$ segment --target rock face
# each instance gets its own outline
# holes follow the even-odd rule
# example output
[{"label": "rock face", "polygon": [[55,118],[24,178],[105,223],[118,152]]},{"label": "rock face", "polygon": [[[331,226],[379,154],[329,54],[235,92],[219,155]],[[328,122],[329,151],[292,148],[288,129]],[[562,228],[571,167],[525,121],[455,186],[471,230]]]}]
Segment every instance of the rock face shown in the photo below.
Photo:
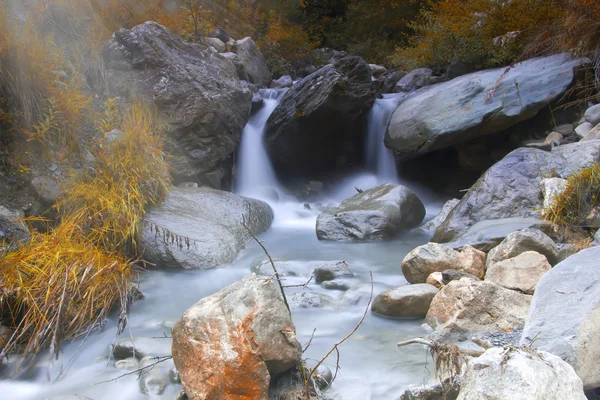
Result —
[{"label": "rock face", "polygon": [[525,295],[504,288],[491,282],[462,279],[458,281],[452,281],[446,286],[434,297],[426,317],[426,323],[437,330],[438,335],[447,338],[464,338],[472,333],[493,332],[501,330],[513,330],[523,328],[532,296]]},{"label": "rock face", "polygon": [[414,192],[408,188],[400,185],[384,184],[356,195],[342,202],[339,207],[327,209],[318,216],[316,224],[317,236],[319,240],[380,240],[394,237],[400,232],[416,226],[425,218],[425,208],[423,204]]},{"label": "rock face", "polygon": [[385,140],[386,145],[401,155],[412,155],[425,153],[443,148],[481,136],[497,133],[534,116],[551,101],[564,92],[574,80],[574,69],[583,63],[583,60],[575,60],[565,53],[548,57],[533,59],[515,65],[502,77],[507,69],[503,68],[476,72],[459,77],[453,80],[421,90],[401,104],[393,114]]},{"label": "rock face", "polygon": [[491,264],[486,273],[485,280],[493,282],[508,289],[519,290],[527,294],[533,294],[538,283],[542,276],[552,268],[546,257],[533,251],[527,251],[515,257]]},{"label": "rock face", "polygon": [[232,262],[250,237],[242,224],[244,219],[247,226],[255,234],[261,233],[269,229],[273,219],[273,212],[267,204],[258,200],[245,198],[231,193],[205,188],[176,188],[169,195],[163,204],[147,214],[142,235],[142,243],[145,259],[161,268],[207,269]]},{"label": "rock face", "polygon": [[345,57],[318,70],[304,79],[289,90],[268,120],[266,131],[266,141],[267,149],[277,171],[285,175],[307,177],[323,171],[329,171],[335,168],[338,156],[343,154],[343,144],[348,141],[360,144],[360,134],[364,132],[359,121],[373,105],[376,95],[369,66],[360,57]]},{"label": "rock face", "polygon": [[466,373],[462,378],[458,400],[504,399],[519,400],[586,400],[581,381],[570,366],[555,355],[545,352],[526,351],[519,349],[505,349],[496,347],[488,350],[481,356],[468,363]]},{"label": "rock face", "polygon": [[302,352],[301,345],[296,339],[294,325],[280,295],[272,281],[251,276],[227,287],[215,294],[199,301],[186,311],[173,329],[172,356],[189,400],[247,398],[267,400],[270,379],[299,364]]},{"label": "rock face", "polygon": [[538,284],[524,330],[521,343],[555,354],[573,366],[587,389],[600,388],[600,365],[597,360],[600,356],[600,342],[597,335],[600,330],[600,247],[592,247],[566,259],[544,275]]},{"label": "rock face", "polygon": [[224,57],[205,50],[199,44],[187,43],[164,27],[153,22],[148,22],[130,29],[122,29],[114,33],[104,52],[104,57],[107,67],[106,80],[114,93],[133,94],[155,104],[166,123],[167,148],[173,155],[173,174],[183,180],[192,180],[219,167],[234,151],[250,113],[252,93],[241,85],[234,65]]},{"label": "rock face", "polygon": [[403,286],[395,289],[387,290],[377,295],[373,302],[371,309],[373,313],[379,314],[384,316],[402,318],[422,318],[426,315],[432,300],[439,291],[433,285],[426,284],[419,284]]},{"label": "rock face", "polygon": [[600,140],[580,143],[575,143],[554,148],[551,152],[528,148],[520,148],[512,152],[488,170],[475,184],[452,211],[446,220],[437,230],[432,241],[443,243],[453,241],[478,222],[482,221],[516,217],[538,217],[542,208],[542,198],[539,185],[544,175],[554,171],[560,178],[565,178],[575,172],[592,164],[600,159]]},{"label": "rock face", "polygon": [[467,272],[474,275],[479,278],[482,278],[484,274],[485,258],[485,253],[481,252],[470,246],[465,246],[461,252],[456,251],[443,245],[435,243],[428,243],[413,250],[406,256],[402,263],[402,273],[409,283],[424,283],[431,273],[452,269]]},{"label": "rock face", "polygon": [[236,41],[236,53],[244,66],[250,82],[260,86],[267,87],[272,80],[272,76],[267,64],[266,60],[256,44],[249,36],[243,39]]},{"label": "rock face", "polygon": [[559,254],[559,249],[553,240],[540,230],[533,228],[528,228],[509,234],[500,245],[492,249],[488,254],[486,261],[486,266],[488,269],[494,264],[517,256],[525,252],[536,252],[542,254],[551,264],[555,264],[558,260]]}]

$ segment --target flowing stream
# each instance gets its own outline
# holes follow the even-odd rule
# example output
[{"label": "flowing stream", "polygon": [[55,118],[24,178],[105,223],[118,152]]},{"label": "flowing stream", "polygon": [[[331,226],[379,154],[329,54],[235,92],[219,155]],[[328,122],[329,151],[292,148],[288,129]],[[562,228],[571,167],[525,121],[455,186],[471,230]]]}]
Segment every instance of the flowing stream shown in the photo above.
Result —
[{"label": "flowing stream", "polygon": [[[266,105],[248,122],[241,145],[238,178],[235,189],[239,193],[265,198],[263,188],[277,190],[280,200],[267,199],[273,206],[276,218],[272,228],[259,237],[276,261],[285,261],[297,271],[298,276],[288,277],[285,283],[289,285],[302,284],[308,281],[313,267],[329,261],[346,261],[355,273],[356,288],[347,292],[326,290],[312,281],[307,288],[289,288],[286,296],[321,293],[327,295],[330,303],[316,308],[293,308],[293,316],[299,341],[305,345],[314,336],[304,356],[310,364],[320,359],[338,341],[352,331],[365,311],[371,289],[370,273],[373,277],[374,296],[384,290],[407,284],[401,273],[401,261],[410,250],[428,241],[429,237],[414,231],[387,242],[355,243],[319,242],[315,236],[316,206],[311,211],[294,201],[278,184],[262,143],[265,122],[280,101],[285,91],[264,91]],[[136,344],[150,346],[154,355],[170,355],[170,329],[183,312],[198,300],[213,293],[251,273],[252,266],[267,259],[257,244],[250,243],[233,264],[206,271],[148,271],[141,276],[140,287],[146,299],[132,304],[127,328],[120,338],[116,338],[116,315],[110,318],[102,332],[92,334],[83,341],[66,343],[58,360],[48,357],[19,379],[0,381],[0,399],[45,399],[53,396],[78,394],[95,400],[140,399],[157,399],[174,400],[181,387],[170,383],[162,395],[149,396],[142,393],[137,375],[122,376],[126,371],[115,367],[115,361],[109,358],[111,344],[122,338],[133,337]],[[364,322],[353,336],[340,347],[339,373],[335,385],[327,392],[332,398],[343,400],[396,400],[407,385],[427,382],[432,367],[425,350],[418,345],[397,349],[396,342],[428,334],[421,320],[394,320],[375,316],[369,311]],[[349,177],[325,198],[321,199],[322,204],[336,203],[356,193],[354,187],[369,188],[383,182],[398,181],[392,154],[382,145],[383,135],[399,96],[391,96],[377,101],[369,117],[369,170],[360,175]],[[431,218],[439,208],[437,198],[417,187],[411,186],[425,202]],[[325,363],[335,370],[336,360],[335,353]],[[173,365],[166,362],[157,368],[168,369]]]}]

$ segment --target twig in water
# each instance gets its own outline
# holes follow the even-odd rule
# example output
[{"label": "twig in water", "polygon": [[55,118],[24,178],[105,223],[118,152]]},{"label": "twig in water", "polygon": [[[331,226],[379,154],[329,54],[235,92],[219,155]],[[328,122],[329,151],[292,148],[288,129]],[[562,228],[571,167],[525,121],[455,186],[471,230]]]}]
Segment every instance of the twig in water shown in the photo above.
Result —
[{"label": "twig in water", "polygon": [[161,356],[152,358],[152,360],[158,360],[152,364],[143,367],[129,372],[112,379],[96,383],[95,385],[98,385],[111,382],[115,382],[120,379],[124,377],[136,374],[140,375],[145,372],[151,370],[157,365],[172,359],[172,356]]},{"label": "twig in water", "polygon": [[309,280],[305,283],[304,284],[292,285],[285,285],[282,287],[287,288],[296,288],[301,287],[306,289],[310,289],[308,286],[314,277],[312,275]]},{"label": "twig in water", "polygon": [[314,337],[315,331],[316,333],[316,328],[315,328],[312,333],[310,338],[306,345],[305,345],[303,349],[303,353],[309,348],[311,344]]}]

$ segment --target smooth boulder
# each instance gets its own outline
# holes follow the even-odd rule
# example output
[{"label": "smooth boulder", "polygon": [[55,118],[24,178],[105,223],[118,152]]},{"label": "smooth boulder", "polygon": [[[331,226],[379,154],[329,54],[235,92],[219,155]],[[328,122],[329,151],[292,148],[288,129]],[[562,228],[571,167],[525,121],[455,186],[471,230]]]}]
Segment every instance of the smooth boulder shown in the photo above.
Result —
[{"label": "smooth boulder", "polygon": [[411,251],[404,259],[401,266],[404,277],[411,283],[424,283],[430,275],[435,272],[440,272],[453,269],[463,271],[474,275],[479,278],[483,277],[484,273],[485,257],[484,253],[470,246],[464,246],[461,252],[455,250],[440,244],[434,243],[428,243],[428,244],[420,246]]},{"label": "smooth boulder", "polygon": [[486,261],[486,268],[489,269],[493,264],[516,257],[525,252],[536,252],[541,254],[553,265],[558,262],[559,254],[559,250],[555,242],[547,235],[538,229],[532,228],[527,228],[510,234],[496,247],[488,253]]},{"label": "smooth boulder", "polygon": [[371,71],[367,63],[359,57],[345,57],[316,71],[296,84],[286,93],[281,102],[271,115],[266,125],[265,142],[267,150],[276,170],[283,175],[301,177],[316,177],[321,173],[333,170],[337,165],[339,156],[346,155],[348,143],[354,143],[356,153],[362,150],[362,135],[364,131],[361,118],[369,111],[375,101],[376,93],[372,79]]},{"label": "smooth boulder", "polygon": [[438,292],[438,289],[431,285],[425,283],[423,284],[408,285],[393,289],[387,290],[377,295],[374,300],[371,309],[372,312],[383,316],[399,318],[424,318],[433,299]]},{"label": "smooth boulder", "polygon": [[316,228],[318,240],[379,240],[393,238],[399,233],[414,227],[421,223],[426,214],[424,205],[414,192],[405,186],[392,184],[385,184],[362,192],[342,202],[338,207],[326,209],[317,217]]},{"label": "smooth boulder", "polygon": [[186,311],[173,329],[172,355],[176,367],[179,372],[184,390],[190,400],[244,398],[262,400],[268,400],[270,380],[300,363],[302,348],[296,337],[294,324],[278,290],[270,279],[259,279],[251,275],[198,302]]},{"label": "smooth boulder", "polygon": [[600,330],[600,247],[593,247],[573,255],[557,265],[543,276],[537,286],[522,337],[521,344],[526,345],[555,354],[570,364],[584,382],[586,389],[600,388],[600,342],[597,337]]},{"label": "smooth boulder", "polygon": [[104,60],[107,66],[105,80],[100,80],[99,84],[104,91],[103,82],[107,82],[112,93],[126,96],[133,95],[146,101],[155,104],[163,121],[168,151],[172,154],[173,175],[183,180],[193,180],[198,177],[221,168],[228,158],[234,152],[250,113],[252,95],[240,82],[235,66],[225,58],[206,50],[201,45],[186,42],[156,22],[147,22],[129,29],[122,29],[114,33],[104,51]]},{"label": "smooth boulder", "polygon": [[261,201],[247,198],[231,193],[203,187],[204,188],[176,188],[168,196],[163,204],[147,213],[142,234],[142,246],[144,259],[161,268],[208,269],[232,262],[251,237],[244,224],[256,235],[269,229],[273,220],[273,212],[269,205]]},{"label": "smooth boulder", "polygon": [[520,148],[512,152],[489,169],[473,186],[450,213],[445,221],[436,231],[432,240],[439,243],[450,242],[457,239],[478,222],[509,218],[539,218],[543,207],[540,185],[541,180],[553,172],[559,177],[564,178],[600,160],[600,140],[569,144],[556,147],[550,152],[529,148]]},{"label": "smooth boulder", "polygon": [[402,103],[393,114],[385,140],[386,146],[394,150],[401,156],[412,156],[437,150],[479,137],[500,132],[534,116],[550,102],[566,91],[574,81],[576,68],[584,63],[585,59],[574,59],[568,54],[559,54],[547,57],[531,59],[514,65],[509,68],[501,68],[481,71],[461,76],[450,81],[423,89]]},{"label": "smooth boulder", "polygon": [[517,290],[527,294],[533,294],[538,283],[542,276],[552,268],[546,257],[533,251],[528,251],[511,258],[491,264],[488,268],[486,273],[485,280],[493,282],[508,289]]},{"label": "smooth boulder", "polygon": [[236,41],[234,49],[244,67],[250,82],[262,87],[267,87],[272,80],[272,76],[264,56],[252,38],[246,36],[246,38]]},{"label": "smooth boulder", "polygon": [[581,380],[575,373],[572,367],[555,355],[545,352],[516,348],[505,348],[495,347],[488,350],[481,356],[467,363],[466,373],[461,379],[460,390],[457,400],[507,399],[516,400],[586,400]]}]

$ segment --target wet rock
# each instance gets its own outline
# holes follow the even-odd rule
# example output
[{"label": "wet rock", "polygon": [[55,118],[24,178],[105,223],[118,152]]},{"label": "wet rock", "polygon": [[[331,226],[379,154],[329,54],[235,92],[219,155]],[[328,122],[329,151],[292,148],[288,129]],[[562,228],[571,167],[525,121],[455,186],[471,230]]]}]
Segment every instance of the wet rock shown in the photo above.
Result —
[{"label": "wet rock", "polygon": [[181,180],[189,180],[217,168],[234,152],[250,113],[251,92],[241,85],[235,66],[224,57],[205,51],[201,45],[186,42],[156,22],[148,22],[129,29],[122,29],[114,33],[104,51],[104,60],[107,66],[105,80],[98,82],[98,92],[104,91],[104,82],[108,82],[111,93],[125,97],[136,96],[154,103],[165,123],[164,132],[167,138],[167,149],[172,155],[173,174]]},{"label": "wet rock", "polygon": [[119,360],[115,363],[115,367],[120,369],[127,370],[131,371],[136,370],[139,368],[139,363],[138,359],[132,357],[124,359],[120,360]]},{"label": "wet rock", "polygon": [[446,202],[442,208],[439,214],[427,223],[420,227],[423,231],[434,233],[437,228],[445,221],[449,214],[460,201],[459,199],[453,199]]},{"label": "wet rock", "polygon": [[376,95],[369,66],[360,57],[346,57],[322,68],[296,84],[286,93],[281,102],[271,115],[267,123],[265,138],[267,150],[276,170],[282,175],[306,178],[313,178],[324,172],[333,170],[336,166],[337,156],[345,153],[343,144],[348,141],[360,142],[364,129],[360,124],[361,118],[372,108]]},{"label": "wet rock", "polygon": [[525,295],[502,287],[492,282],[462,279],[448,284],[434,297],[426,317],[425,322],[435,329],[434,337],[443,340],[456,340],[465,339],[474,333],[493,332],[501,330],[514,330],[523,328],[532,296]]},{"label": "wet rock", "polygon": [[288,75],[285,75],[276,80],[273,80],[269,86],[271,88],[279,89],[280,88],[288,88],[292,87],[293,83],[292,77]]},{"label": "wet rock", "polygon": [[179,372],[176,368],[171,368],[169,371],[169,381],[173,384],[181,384],[181,378]]},{"label": "wet rock", "polygon": [[350,269],[348,264],[344,260],[339,262],[320,266],[314,269],[314,274],[316,283],[321,283],[326,281],[330,281],[338,278],[349,277],[353,277],[354,275]]},{"label": "wet rock", "polygon": [[552,265],[557,263],[559,255],[559,251],[557,246],[552,239],[540,230],[532,228],[527,228],[513,233],[507,236],[505,240],[498,246],[493,249],[488,253],[486,261],[486,268],[489,269],[492,265],[501,261],[513,258],[525,252],[536,252],[542,254]]},{"label": "wet rock", "polygon": [[439,380],[433,380],[423,385],[412,385],[407,388],[404,393],[400,396],[399,400],[456,400],[460,389],[460,387],[458,379],[447,378],[440,382]]},{"label": "wet rock", "polygon": [[453,281],[459,280],[463,278],[476,281],[481,281],[480,278],[472,274],[462,271],[452,269],[448,269],[441,272],[442,277],[442,281],[443,285],[446,285]]},{"label": "wet rock", "polygon": [[580,400],[586,400],[581,381],[570,366],[558,357],[550,353],[511,348],[493,348],[488,350],[481,356],[468,363],[466,373],[461,379],[460,392],[457,400],[503,399],[525,400],[561,400],[565,399]]},{"label": "wet rock", "polygon": [[441,289],[444,286],[442,272],[432,272],[427,278],[426,283],[431,285],[437,288],[437,289]]},{"label": "wet rock", "polygon": [[148,395],[153,396],[162,395],[169,384],[167,369],[163,365],[156,364],[156,360],[149,358],[145,358],[141,360],[140,365],[142,368],[149,367],[141,372],[138,380],[141,392]]},{"label": "wet rock", "polygon": [[327,209],[318,216],[316,228],[318,240],[379,240],[393,238],[399,233],[416,226],[422,221],[425,215],[425,208],[423,204],[413,191],[403,185],[386,184],[367,190],[343,201],[339,207]]},{"label": "wet rock", "polygon": [[203,38],[202,38],[200,42],[207,45],[208,46],[212,46],[215,50],[216,48],[217,52],[222,53],[226,52],[226,46],[224,42],[217,38],[205,37]]},{"label": "wet rock", "polygon": [[39,174],[31,179],[31,185],[35,192],[41,200],[48,204],[53,204],[57,202],[61,197],[62,193],[59,182],[58,182],[56,177],[51,176],[43,174]]},{"label": "wet rock", "polygon": [[235,51],[245,68],[250,82],[262,87],[267,87],[272,80],[272,76],[267,64],[266,60],[257,45],[249,36],[236,42]]},{"label": "wet rock", "polygon": [[538,283],[525,326],[521,343],[559,356],[573,367],[588,390],[600,387],[600,365],[597,361],[600,357],[600,343],[597,339],[597,334],[600,330],[600,247],[593,247],[568,258],[546,273]]},{"label": "wet rock", "polygon": [[553,146],[558,146],[564,138],[564,137],[561,133],[555,132],[551,132],[546,138],[544,141],[544,144],[549,144]]},{"label": "wet rock", "polygon": [[486,172],[460,201],[434,235],[433,240],[440,243],[456,240],[478,222],[518,217],[525,218],[539,218],[543,207],[543,202],[539,186],[542,179],[552,173],[561,178],[566,178],[575,172],[589,166],[600,159],[600,140],[591,142],[575,143],[556,147],[550,152],[524,148],[520,148],[512,152]]},{"label": "wet rock", "polygon": [[584,123],[578,126],[575,130],[576,135],[580,138],[584,138],[594,127],[595,126],[588,122],[584,122]]},{"label": "wet rock", "polygon": [[585,120],[594,126],[600,124],[600,104],[597,104],[587,109],[584,115]]},{"label": "wet rock", "polygon": [[147,356],[156,355],[160,354],[161,346],[157,339],[138,337],[136,338],[125,338],[121,339],[115,344],[111,346],[111,355],[117,360],[124,360],[132,358],[141,359]]},{"label": "wet rock", "polygon": [[324,390],[328,388],[331,384],[333,380],[333,374],[330,368],[324,365],[320,365],[315,372],[314,377],[315,382],[320,390]]},{"label": "wet rock", "polygon": [[569,257],[576,254],[578,252],[574,245],[573,245],[569,243],[563,243],[561,244],[557,244],[557,247],[559,251],[558,260],[557,258],[557,263],[559,263],[565,260]]},{"label": "wet rock", "polygon": [[379,283],[375,282],[372,289],[371,283],[365,283],[356,285],[350,288],[348,291],[344,292],[340,299],[343,304],[350,306],[366,306],[371,296],[374,298],[376,294],[389,289],[389,286]]},{"label": "wet rock", "polygon": [[329,307],[336,306],[339,302],[331,296],[322,293],[314,292],[310,292],[304,291],[295,293],[289,298],[290,308],[316,308]]},{"label": "wet rock", "polygon": [[515,257],[498,262],[493,263],[488,267],[485,278],[486,281],[490,281],[508,289],[517,290],[527,294],[533,294],[538,283],[542,276],[552,268],[544,255],[531,251],[527,251]]},{"label": "wet rock", "polygon": [[250,237],[243,223],[256,235],[269,229],[273,219],[272,209],[264,202],[239,196],[234,194],[204,187],[187,189],[179,188],[173,190],[162,205],[152,210],[147,214],[142,235],[142,245],[145,259],[161,268],[208,269],[233,261]]},{"label": "wet rock", "polygon": [[28,229],[21,220],[26,217],[21,210],[10,209],[0,204],[0,249],[3,243],[12,243],[16,244],[27,241],[30,237],[30,234]]},{"label": "wet rock", "polygon": [[[584,59],[574,60],[567,54],[559,54],[548,57],[533,59],[517,64],[505,75],[505,68],[481,71],[461,76],[450,81],[423,89],[400,105],[393,115],[385,139],[386,146],[393,149],[401,156],[412,156],[437,150],[478,137],[501,132],[508,128],[534,116],[551,101],[567,90],[573,82],[575,68],[584,63]],[[544,68],[544,74],[539,73],[540,68]],[[489,115],[495,116],[491,121]]]},{"label": "wet rock", "polygon": [[450,248],[440,244],[434,243],[428,243],[413,250],[406,256],[402,263],[402,272],[409,283],[423,283],[431,273],[452,269],[459,270],[470,273],[478,277],[483,277],[486,254],[470,246],[464,246],[460,253]]},{"label": "wet rock", "polygon": [[347,280],[343,279],[333,279],[335,280],[325,281],[321,283],[321,287],[328,290],[334,290],[345,291],[349,290],[352,286],[356,284],[356,281]]},{"label": "wet rock", "polygon": [[[300,362],[302,351],[301,345],[296,339],[294,326],[290,316],[274,283],[270,280],[247,277],[198,302],[186,311],[173,330],[173,360],[181,376],[183,387],[190,400],[229,398],[241,396],[259,400],[267,400],[271,378],[280,374],[295,366]],[[202,360],[201,366],[197,360]]]},{"label": "wet rock", "polygon": [[412,71],[407,74],[399,80],[395,86],[394,91],[396,93],[407,92],[411,92],[431,84],[432,76],[432,70],[427,68],[420,68]]},{"label": "wet rock", "polygon": [[421,284],[409,285],[385,291],[376,296],[371,307],[371,312],[384,316],[400,318],[422,318],[426,315],[432,300],[439,290],[433,286],[425,283]]}]

